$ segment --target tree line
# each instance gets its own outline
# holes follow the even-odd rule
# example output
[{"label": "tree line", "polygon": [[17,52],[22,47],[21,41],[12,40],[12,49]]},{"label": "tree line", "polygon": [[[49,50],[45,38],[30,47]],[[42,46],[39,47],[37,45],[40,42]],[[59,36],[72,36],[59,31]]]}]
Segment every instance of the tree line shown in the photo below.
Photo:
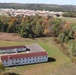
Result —
[{"label": "tree line", "polygon": [[13,3],[0,3],[0,8],[7,8],[20,9],[24,9],[37,10],[43,10],[56,11],[60,11],[58,12],[63,11],[61,12],[65,11],[63,12],[68,11],[76,11],[76,6],[74,5],[63,5],[49,4],[27,4]]},{"label": "tree line", "polygon": [[41,37],[49,35],[49,37],[52,33],[52,36],[58,37],[62,38],[60,40],[63,42],[67,41],[74,38],[76,33],[74,32],[76,32],[75,27],[76,29],[76,24],[65,23],[67,22],[65,21],[60,20],[62,19],[56,19],[52,17],[49,16],[45,17],[40,16],[36,15],[37,16],[32,16],[18,17],[12,17],[0,16],[0,32],[16,33],[17,33],[21,36],[25,38],[29,38],[28,37],[30,38]]},{"label": "tree line", "polygon": [[50,32],[51,31],[47,32],[49,31],[46,32],[46,29],[47,31],[49,27],[51,22],[52,18],[49,17],[51,16],[43,17],[40,16],[36,15],[38,16],[33,16],[19,17],[9,17],[1,16],[0,19],[0,32],[16,33],[17,33],[21,34],[19,35],[25,38],[27,37],[32,38],[37,37],[41,37],[47,35],[45,34]]},{"label": "tree line", "polygon": [[76,18],[76,11],[72,11],[70,12],[66,12],[62,15],[65,17],[72,17]]}]

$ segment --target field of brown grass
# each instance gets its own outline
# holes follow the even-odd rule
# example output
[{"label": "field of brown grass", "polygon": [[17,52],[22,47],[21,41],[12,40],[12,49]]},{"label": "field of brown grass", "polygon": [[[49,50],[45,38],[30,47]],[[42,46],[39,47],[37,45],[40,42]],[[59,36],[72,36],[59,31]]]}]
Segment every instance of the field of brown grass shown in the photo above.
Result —
[{"label": "field of brown grass", "polygon": [[0,40],[4,40],[11,41],[24,41],[25,39],[21,37],[16,33],[1,33],[0,31]]}]

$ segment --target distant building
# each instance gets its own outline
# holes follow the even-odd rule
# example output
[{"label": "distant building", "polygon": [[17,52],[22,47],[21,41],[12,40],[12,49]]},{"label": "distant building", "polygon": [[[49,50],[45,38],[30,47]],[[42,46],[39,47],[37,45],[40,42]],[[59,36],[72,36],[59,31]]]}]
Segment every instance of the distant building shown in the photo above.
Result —
[{"label": "distant building", "polygon": [[30,44],[32,45],[20,46],[16,46],[4,47],[0,47],[0,52],[2,53],[2,52],[6,54],[1,54],[0,55],[0,59],[3,63],[5,66],[14,66],[19,65],[30,64],[34,63],[47,62],[48,60],[48,55],[46,51],[37,44]]},{"label": "distant building", "polygon": [[24,46],[11,46],[7,47],[0,47],[0,54],[1,54],[4,53],[2,54],[7,53],[15,53],[17,51],[26,51],[26,47]]},{"label": "distant building", "polygon": [[0,15],[10,16],[14,17],[19,16],[23,17],[28,16],[37,16],[35,15],[44,16],[45,17],[49,15],[50,16],[61,17],[63,13],[64,12],[57,12],[51,11],[39,10],[34,10],[22,9],[0,9]]}]

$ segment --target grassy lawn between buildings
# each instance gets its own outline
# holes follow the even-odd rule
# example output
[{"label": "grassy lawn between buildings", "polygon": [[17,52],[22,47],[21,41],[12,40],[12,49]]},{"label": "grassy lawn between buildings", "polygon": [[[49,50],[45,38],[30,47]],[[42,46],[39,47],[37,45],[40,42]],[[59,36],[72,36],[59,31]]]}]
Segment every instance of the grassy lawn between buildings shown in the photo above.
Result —
[{"label": "grassy lawn between buildings", "polygon": [[[73,67],[74,66],[71,62],[70,59],[61,52],[58,47],[53,41],[53,38],[49,37],[50,38],[47,37],[45,38],[39,38],[32,40],[34,39],[25,39],[27,40],[23,42],[19,41],[21,42],[17,41],[4,41],[0,40],[0,46],[7,46],[11,45],[9,46],[16,45],[23,45],[36,43],[40,45],[42,48],[48,52],[48,55],[50,59],[49,58],[49,62],[36,64],[26,65],[21,66],[11,67],[6,68],[6,71],[9,72],[14,73],[11,75],[64,75],[64,73],[64,72],[72,67],[73,68],[73,69],[70,70],[72,71],[69,71],[65,73],[65,75],[71,75],[71,73],[69,72],[73,72],[76,68],[74,67],[74,68]],[[75,75],[76,73],[74,74],[72,75]]]}]

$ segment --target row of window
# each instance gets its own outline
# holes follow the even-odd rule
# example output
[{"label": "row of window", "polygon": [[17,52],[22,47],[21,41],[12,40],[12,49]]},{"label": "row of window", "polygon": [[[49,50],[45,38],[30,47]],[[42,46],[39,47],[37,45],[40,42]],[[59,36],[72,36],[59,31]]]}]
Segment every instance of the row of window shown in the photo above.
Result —
[{"label": "row of window", "polygon": [[[33,57],[27,58],[15,59],[11,59],[12,61],[16,60],[15,61],[19,60],[23,60],[27,59],[25,60],[37,58],[43,58],[48,56],[42,56],[40,57]],[[3,62],[8,62],[8,60],[4,60]]]},{"label": "row of window", "polygon": [[[0,50],[3,51],[9,51],[7,50]],[[11,51],[13,50],[8,50]]]},{"label": "row of window", "polygon": [[[35,60],[31,61],[32,60],[28,61],[18,62],[13,63],[15,62],[12,62],[12,65],[18,65],[22,63],[26,63],[33,62],[31,63],[36,62],[38,61],[38,62],[46,60],[44,59],[41,60],[40,58],[39,60]],[[8,63],[5,64],[8,65]]]},{"label": "row of window", "polygon": [[[13,49],[1,50],[0,51],[9,51],[7,50],[11,51],[16,49],[15,48]],[[23,50],[27,48],[25,48],[16,48],[19,50]]]}]

